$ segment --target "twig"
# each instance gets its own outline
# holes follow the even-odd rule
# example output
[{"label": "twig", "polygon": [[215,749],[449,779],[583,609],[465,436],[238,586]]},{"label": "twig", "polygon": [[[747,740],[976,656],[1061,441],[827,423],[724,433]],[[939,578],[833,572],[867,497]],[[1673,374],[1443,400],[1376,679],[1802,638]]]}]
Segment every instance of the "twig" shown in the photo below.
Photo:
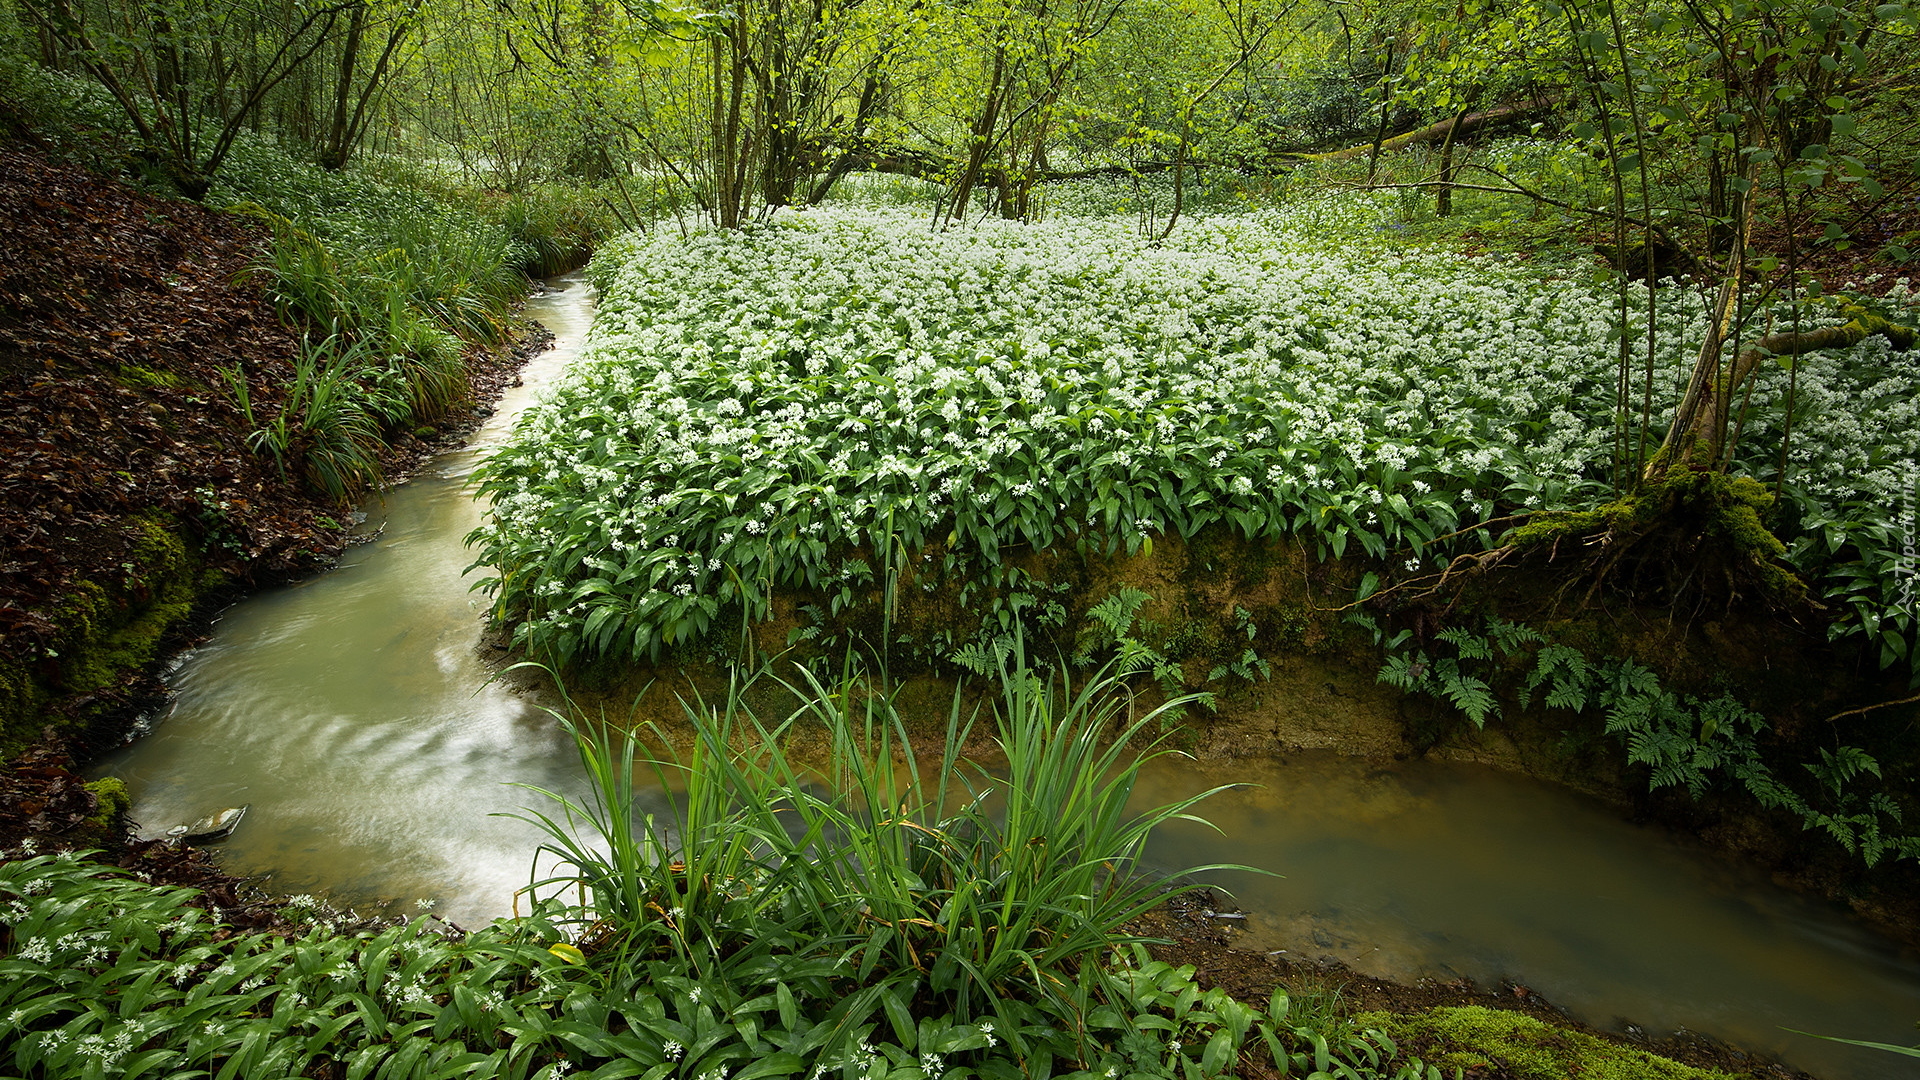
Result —
[{"label": "twig", "polygon": [[1374,592],[1363,598],[1338,607],[1326,608],[1313,607],[1315,612],[1336,613],[1350,610],[1368,602],[1431,580],[1435,583],[1429,588],[1415,596],[1416,600],[1431,596],[1443,588],[1463,562],[1473,562],[1476,569],[1482,570],[1501,561],[1515,549],[1510,545],[1478,552],[1464,553],[1452,559],[1447,567],[1437,574],[1428,574],[1398,582]]},{"label": "twig", "polygon": [[1846,717],[1865,713],[1882,708],[1920,702],[1920,693],[1906,698],[1885,702],[1844,711],[1828,718],[1827,723],[1831,723]]},{"label": "twig", "polygon": [[1533,516],[1540,511],[1526,511],[1521,513],[1488,520],[1475,525],[1436,537],[1426,542],[1428,546],[1446,540],[1510,521],[1514,521]]}]

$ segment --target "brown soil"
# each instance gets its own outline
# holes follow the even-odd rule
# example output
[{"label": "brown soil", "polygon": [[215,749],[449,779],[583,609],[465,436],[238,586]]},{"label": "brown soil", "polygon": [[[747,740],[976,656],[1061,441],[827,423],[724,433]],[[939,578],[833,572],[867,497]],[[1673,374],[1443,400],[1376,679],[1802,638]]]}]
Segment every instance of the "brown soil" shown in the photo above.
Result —
[{"label": "brown soil", "polygon": [[[299,577],[329,565],[350,539],[347,509],[282,474],[247,446],[248,425],[226,380],[240,372],[261,420],[281,409],[299,338],[263,294],[255,270],[267,238],[256,222],[145,194],[19,146],[0,146],[0,650],[35,664],[34,677],[57,694],[75,680],[54,645],[69,628],[62,611],[82,584],[98,585],[121,606],[146,603],[154,588],[136,551],[156,522],[185,535],[204,584],[224,581],[220,595]],[[108,685],[76,685],[50,705],[51,721],[83,717],[99,736],[158,691],[143,671],[124,670]],[[451,410],[433,429],[395,435],[382,467],[396,479],[478,422],[490,409],[469,403]],[[470,356],[472,401],[491,402],[524,360],[523,350]]]},{"label": "brown soil", "polygon": [[5,492],[0,517],[6,548],[0,568],[0,614],[8,648],[30,648],[48,632],[41,617],[51,600],[76,581],[118,565],[133,550],[126,520],[137,515],[167,514],[228,542],[208,546],[220,565],[245,581],[310,571],[338,549],[341,531],[320,521],[330,506],[280,478],[245,446],[245,425],[222,372],[238,369],[262,410],[276,406],[298,341],[254,286],[240,283],[260,255],[263,236],[237,219],[187,204],[154,198],[19,149],[0,149],[0,473]]},{"label": "brown soil", "polygon": [[[1912,273],[1912,264],[1898,265],[1882,254],[1887,245],[1896,244],[1912,249],[1920,240],[1920,203],[1912,198],[1912,186],[1899,186],[1879,197],[1870,197],[1845,184],[1829,186],[1823,193],[1831,202],[1826,214],[1850,234],[1843,246],[1821,238],[1824,222],[1801,225],[1796,255],[1800,271],[1819,280],[1827,294],[1848,292],[1866,296],[1883,296],[1891,290],[1897,279]],[[1757,223],[1753,242],[1756,249],[1773,254],[1785,261],[1789,245],[1786,228],[1779,222]]]}]

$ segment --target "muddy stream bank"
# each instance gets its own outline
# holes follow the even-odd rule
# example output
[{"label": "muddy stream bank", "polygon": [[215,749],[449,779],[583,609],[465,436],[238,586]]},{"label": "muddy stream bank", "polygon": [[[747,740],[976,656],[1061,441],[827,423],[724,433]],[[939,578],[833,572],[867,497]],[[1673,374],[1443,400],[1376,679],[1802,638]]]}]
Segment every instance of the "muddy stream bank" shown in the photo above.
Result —
[{"label": "muddy stream bank", "polygon": [[[1160,835],[1153,856],[1167,867],[1234,861],[1283,875],[1214,874],[1247,913],[1238,947],[1296,958],[1334,957],[1362,972],[1405,981],[1426,977],[1524,984],[1591,1025],[1662,1033],[1685,1028],[1771,1054],[1832,1080],[1911,1076],[1911,1060],[1814,1041],[1783,1028],[1910,1044],[1920,1012],[1920,963],[1828,905],[1776,887],[1761,874],[1706,856],[1659,830],[1630,825],[1599,801],[1507,773],[1438,761],[1389,762],[1314,751],[1228,762],[1163,764],[1146,775],[1141,798],[1163,801],[1218,782],[1249,782],[1202,808],[1220,831],[1183,826]],[[212,638],[170,673],[175,700],[141,739],[95,763],[95,772],[124,777],[134,798],[133,816],[152,835],[216,807],[250,804],[248,818],[220,850],[224,865],[285,893],[326,892],[339,901],[400,915],[429,900],[439,915],[470,926],[511,912],[528,875],[538,833],[508,815],[544,801],[523,784],[583,795],[575,750],[542,711],[491,675],[461,538],[481,521],[465,480],[543,385],[577,354],[592,316],[586,285],[570,276],[527,304],[527,314],[555,330],[556,348],[536,358],[470,447],[444,457],[367,510],[372,540],[352,549],[332,573],[256,596],[226,612]]]}]

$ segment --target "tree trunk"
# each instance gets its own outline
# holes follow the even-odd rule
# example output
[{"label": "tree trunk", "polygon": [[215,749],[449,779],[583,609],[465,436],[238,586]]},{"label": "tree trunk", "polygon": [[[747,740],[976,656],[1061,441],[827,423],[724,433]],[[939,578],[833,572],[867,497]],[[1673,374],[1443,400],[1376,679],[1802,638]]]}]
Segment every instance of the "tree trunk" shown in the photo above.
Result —
[{"label": "tree trunk", "polygon": [[1435,213],[1437,217],[1447,217],[1451,215],[1452,204],[1453,151],[1461,126],[1461,120],[1467,115],[1469,107],[1463,107],[1449,126],[1442,146],[1439,185],[1436,195]]},{"label": "tree trunk", "polygon": [[[851,127],[852,139],[848,146],[865,138],[872,119],[882,100],[882,83],[878,70],[868,70]],[[808,196],[808,205],[818,205],[824,201],[836,183],[860,164],[859,157],[852,148],[844,148],[836,155]]]},{"label": "tree trunk", "polygon": [[[1902,352],[1914,346],[1917,330],[1861,310],[1843,326],[1798,332],[1783,332],[1765,336],[1736,356],[1721,378],[1718,364],[1696,366],[1695,383],[1700,383],[1702,370],[1710,370],[1715,377],[1704,382],[1699,393],[1691,384],[1666,440],[1646,472],[1650,478],[1672,464],[1717,465],[1724,455],[1724,436],[1730,404],[1767,357],[1791,357],[1822,350],[1848,348],[1876,335],[1884,336],[1895,349]],[[1723,304],[1727,294],[1723,286]]]},{"label": "tree trunk", "polygon": [[1378,160],[1383,149],[1391,119],[1392,92],[1391,88],[1394,43],[1390,40],[1381,75],[1381,90],[1382,94],[1380,122],[1377,127],[1375,136],[1369,148],[1368,171],[1368,182],[1372,183],[1376,175]]},{"label": "tree trunk", "polygon": [[970,129],[968,157],[961,173],[954,181],[948,217],[957,220],[965,217],[973,188],[979,179],[992,142],[992,134],[997,124],[1004,94],[1011,80],[1005,78],[1006,54],[1005,45],[996,45],[987,99]]},{"label": "tree trunk", "polygon": [[368,7],[363,3],[352,8],[338,66],[330,119],[317,162],[324,170],[335,171],[343,168],[350,153],[349,129],[350,105],[353,94],[355,71],[358,63]]}]

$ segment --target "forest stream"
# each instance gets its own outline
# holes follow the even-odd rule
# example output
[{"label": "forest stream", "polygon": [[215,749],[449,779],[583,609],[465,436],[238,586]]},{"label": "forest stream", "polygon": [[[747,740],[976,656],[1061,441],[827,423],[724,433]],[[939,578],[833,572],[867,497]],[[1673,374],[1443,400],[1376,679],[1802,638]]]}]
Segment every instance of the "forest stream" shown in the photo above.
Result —
[{"label": "forest stream", "polygon": [[[1143,776],[1141,799],[1167,802],[1209,783],[1246,783],[1201,807],[1219,833],[1184,824],[1159,836],[1156,858],[1168,868],[1231,861],[1285,875],[1212,874],[1246,913],[1238,945],[1297,958],[1334,957],[1364,973],[1400,980],[1468,977],[1484,985],[1521,984],[1599,1028],[1634,1025],[1655,1035],[1685,1028],[1779,1057],[1829,1080],[1911,1076],[1911,1060],[1793,1035],[1789,1029],[1908,1044],[1920,1012],[1920,960],[1853,924],[1836,908],[1778,888],[1758,872],[1730,866],[1580,796],[1503,773],[1428,761],[1379,764],[1316,752],[1224,772],[1161,764]],[[426,900],[440,916],[470,927],[513,911],[540,836],[530,824],[497,815],[548,807],[527,785],[584,795],[574,746],[544,713],[490,676],[481,645],[481,603],[460,573],[471,557],[461,540],[482,518],[466,480],[538,391],[578,354],[593,313],[587,285],[570,275],[527,303],[526,313],[556,332],[556,348],[536,358],[474,441],[366,508],[370,536],[327,575],[253,597],[226,612],[212,638],[171,672],[174,702],[142,738],[97,762],[96,771],[125,778],[134,797],[133,817],[153,836],[217,808],[249,804],[249,814],[220,851],[229,871],[266,876],[281,893],[323,893],[337,902],[404,915]]]}]

